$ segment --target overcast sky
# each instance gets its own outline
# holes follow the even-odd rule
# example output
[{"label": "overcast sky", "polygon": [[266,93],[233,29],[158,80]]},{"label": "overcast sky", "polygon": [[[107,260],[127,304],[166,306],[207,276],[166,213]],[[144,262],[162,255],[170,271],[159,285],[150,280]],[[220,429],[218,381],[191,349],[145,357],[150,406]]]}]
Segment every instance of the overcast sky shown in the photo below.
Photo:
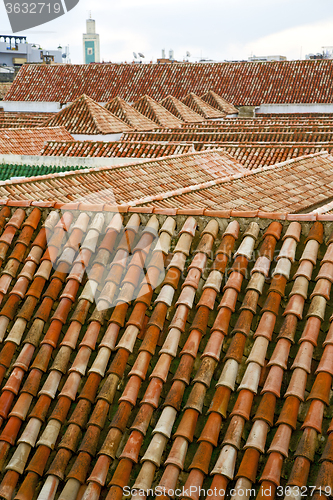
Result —
[{"label": "overcast sky", "polygon": [[[116,1],[108,0],[80,0],[79,4],[72,10],[61,17],[44,25],[19,33],[28,37],[28,42],[40,44],[44,50],[54,49],[60,44],[70,46],[71,63],[83,63],[82,35],[85,31],[85,21],[91,9],[92,16],[96,21],[96,29],[100,36],[101,60],[116,62],[133,60],[133,52],[142,52],[148,62],[161,56],[161,49],[173,49],[176,60],[182,60],[188,50],[191,54],[190,60],[194,61],[204,57],[218,61],[246,59],[251,55],[285,55],[289,59],[304,58],[305,54],[321,52],[323,46],[333,45],[333,0],[124,0]],[[2,0],[0,0],[0,34],[11,34],[11,29]]]}]

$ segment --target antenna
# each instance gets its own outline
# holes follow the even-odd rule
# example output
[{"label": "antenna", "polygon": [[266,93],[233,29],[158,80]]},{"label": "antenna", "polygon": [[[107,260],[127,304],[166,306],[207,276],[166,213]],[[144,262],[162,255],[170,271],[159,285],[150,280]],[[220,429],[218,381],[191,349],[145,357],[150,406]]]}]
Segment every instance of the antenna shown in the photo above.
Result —
[{"label": "antenna", "polygon": [[146,57],[142,54],[144,53],[138,52],[139,57],[141,58],[145,58]]},{"label": "antenna", "polygon": [[188,50],[186,53],[186,57],[191,57],[191,54]]},{"label": "antenna", "polygon": [[138,57],[136,53],[134,52],[133,51],[133,55],[136,60]]}]

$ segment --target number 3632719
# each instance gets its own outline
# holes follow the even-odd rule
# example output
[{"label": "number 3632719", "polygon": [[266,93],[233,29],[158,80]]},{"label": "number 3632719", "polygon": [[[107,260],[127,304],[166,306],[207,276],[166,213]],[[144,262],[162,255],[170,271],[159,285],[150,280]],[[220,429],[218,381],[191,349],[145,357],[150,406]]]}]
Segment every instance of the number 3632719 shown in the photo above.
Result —
[{"label": "number 3632719", "polygon": [[18,13],[27,14],[35,14],[44,12],[51,13],[59,14],[61,10],[61,3],[22,3],[6,3],[5,6],[8,14],[15,13],[20,14]]}]

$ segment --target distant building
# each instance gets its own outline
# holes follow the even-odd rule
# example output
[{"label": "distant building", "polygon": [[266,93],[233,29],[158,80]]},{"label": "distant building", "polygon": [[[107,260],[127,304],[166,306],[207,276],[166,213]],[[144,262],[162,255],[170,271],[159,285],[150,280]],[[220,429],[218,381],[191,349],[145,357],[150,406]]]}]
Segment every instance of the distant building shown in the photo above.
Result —
[{"label": "distant building", "polygon": [[86,32],[83,36],[83,40],[84,62],[85,64],[97,62],[100,62],[100,45],[99,34],[96,34],[95,24],[95,20],[89,18],[86,22]]},{"label": "distant building", "polygon": [[287,59],[287,57],[286,56],[276,55],[272,55],[268,56],[252,56],[248,58],[248,61],[256,62],[260,62],[279,61],[286,61]]},{"label": "distant building", "polygon": [[47,62],[62,63],[62,52],[61,47],[56,50],[45,50],[33,44],[27,42],[27,38],[24,36],[8,35],[0,35],[0,66],[9,67],[17,67],[17,68],[26,63],[43,63]]}]

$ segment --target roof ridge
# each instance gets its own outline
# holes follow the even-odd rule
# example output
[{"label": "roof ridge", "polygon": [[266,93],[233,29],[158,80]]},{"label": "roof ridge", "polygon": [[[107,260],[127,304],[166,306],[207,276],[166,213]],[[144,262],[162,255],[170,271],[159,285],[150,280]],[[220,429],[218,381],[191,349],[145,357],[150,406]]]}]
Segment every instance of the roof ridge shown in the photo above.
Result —
[{"label": "roof ridge", "polygon": [[22,208],[37,207],[47,209],[82,211],[95,212],[132,213],[152,214],[177,216],[178,215],[215,217],[216,218],[252,218],[267,219],[271,220],[304,221],[333,221],[333,213],[326,213],[322,214],[317,212],[304,213],[304,214],[288,212],[266,212],[262,210],[236,210],[230,209],[224,210],[207,208],[199,209],[147,207],[130,206],[125,204],[121,205],[111,205],[107,203],[97,204],[82,202],[72,202],[66,203],[54,201],[13,200],[9,198],[0,199],[0,206],[18,207]]}]

